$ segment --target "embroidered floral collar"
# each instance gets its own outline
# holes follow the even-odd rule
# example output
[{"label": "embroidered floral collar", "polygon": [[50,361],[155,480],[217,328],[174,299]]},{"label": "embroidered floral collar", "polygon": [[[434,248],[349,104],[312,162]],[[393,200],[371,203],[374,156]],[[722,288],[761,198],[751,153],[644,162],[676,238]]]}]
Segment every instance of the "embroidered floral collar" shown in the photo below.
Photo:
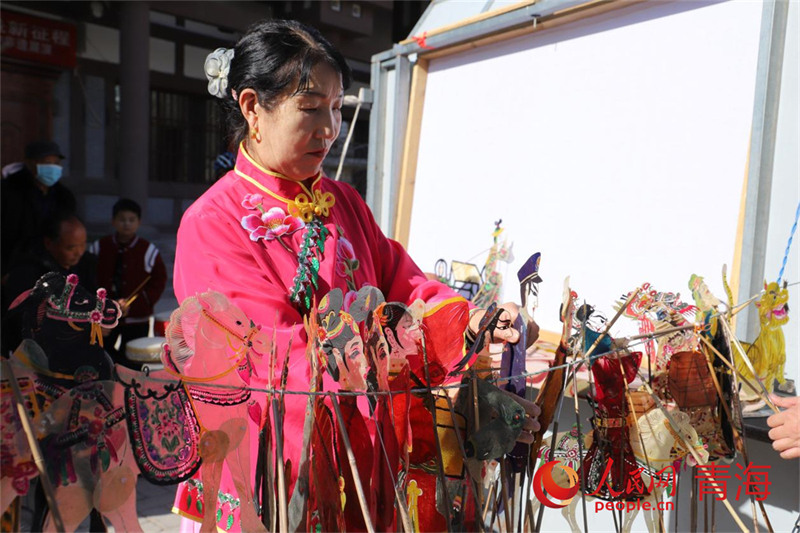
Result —
[{"label": "embroidered floral collar", "polygon": [[[329,216],[335,201],[334,195],[321,189],[321,173],[312,181],[310,189],[303,184],[276,173],[268,171],[256,163],[247,153],[242,143],[240,147],[234,173],[257,188],[259,192],[246,194],[240,204],[248,212],[240,220],[241,225],[249,234],[250,240],[257,242],[261,240],[265,244],[276,241],[289,253],[295,255],[298,265],[288,297],[303,312],[310,310],[313,304],[313,293],[319,288],[318,284],[320,265],[325,249],[325,241],[330,233],[321,218]],[[298,230],[304,230],[300,240],[298,252],[294,252],[287,238]],[[264,199],[271,197],[285,204],[287,208],[264,206]]]},{"label": "embroidered floral collar", "polygon": [[251,158],[242,144],[240,146],[234,170],[235,174],[249,182],[262,192],[285,204],[288,214],[298,218],[307,223],[315,217],[327,217],[335,203],[335,198],[333,194],[322,190],[322,171],[312,181],[310,189],[305,184],[293,180],[276,172],[270,171],[261,166]]}]

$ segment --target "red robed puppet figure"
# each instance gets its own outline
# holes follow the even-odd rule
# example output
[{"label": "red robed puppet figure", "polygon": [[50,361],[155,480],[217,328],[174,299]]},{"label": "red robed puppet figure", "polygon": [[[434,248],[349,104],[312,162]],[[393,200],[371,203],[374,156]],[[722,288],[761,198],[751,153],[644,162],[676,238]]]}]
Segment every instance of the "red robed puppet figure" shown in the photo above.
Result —
[{"label": "red robed puppet figure", "polygon": [[[641,352],[601,355],[612,350],[610,337],[605,337],[594,352],[598,357],[593,359],[590,365],[595,384],[595,399],[593,441],[583,460],[580,473],[583,477],[584,486],[587,494],[591,494],[603,499],[619,500],[624,499],[637,499],[649,493],[638,471],[638,466],[630,444],[629,417],[630,412],[626,396],[627,384],[635,379],[642,356]],[[592,344],[599,334],[587,328],[585,337],[587,346]]]}]

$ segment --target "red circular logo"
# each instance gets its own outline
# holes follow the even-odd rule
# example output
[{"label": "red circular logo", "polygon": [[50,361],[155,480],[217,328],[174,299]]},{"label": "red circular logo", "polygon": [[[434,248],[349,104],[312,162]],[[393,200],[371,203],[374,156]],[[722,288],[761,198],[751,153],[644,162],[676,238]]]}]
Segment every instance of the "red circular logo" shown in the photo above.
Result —
[{"label": "red circular logo", "polygon": [[[579,490],[578,477],[577,473],[571,468],[562,464],[557,461],[550,461],[538,468],[534,476],[533,485],[534,492],[536,496],[543,505],[552,508],[562,508],[569,504]],[[560,486],[553,480],[552,471],[555,466],[561,468],[568,476],[569,487],[565,488]],[[563,502],[559,504],[554,502],[547,497],[549,495]],[[547,490],[547,496],[543,491]]]}]

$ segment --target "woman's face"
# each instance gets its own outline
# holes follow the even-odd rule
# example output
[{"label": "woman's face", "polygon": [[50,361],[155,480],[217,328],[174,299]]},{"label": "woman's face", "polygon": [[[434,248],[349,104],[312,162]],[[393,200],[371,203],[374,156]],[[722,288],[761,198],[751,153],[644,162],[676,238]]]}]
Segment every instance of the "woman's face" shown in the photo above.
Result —
[{"label": "woman's face", "polygon": [[300,181],[316,176],[332,144],[339,134],[341,123],[341,110],[343,99],[343,89],[341,75],[327,64],[320,64],[313,68],[308,89],[301,93],[284,96],[270,111],[256,104],[260,142],[256,142],[252,137],[248,138],[248,152],[267,169],[280,173],[293,180]]}]

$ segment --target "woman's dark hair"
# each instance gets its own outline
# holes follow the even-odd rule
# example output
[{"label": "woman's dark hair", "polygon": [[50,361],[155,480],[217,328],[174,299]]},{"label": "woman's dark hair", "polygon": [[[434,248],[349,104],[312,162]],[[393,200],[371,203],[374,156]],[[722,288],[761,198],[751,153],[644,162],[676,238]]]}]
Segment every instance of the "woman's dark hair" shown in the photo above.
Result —
[{"label": "woman's dark hair", "polygon": [[[304,91],[309,87],[311,73],[314,67],[323,62],[341,74],[344,89],[348,89],[351,81],[351,71],[344,58],[316,29],[293,20],[265,20],[252,25],[235,46],[228,77],[228,88],[238,94],[246,88],[253,88],[258,95],[260,105],[269,109],[277,103],[278,98],[287,93],[296,94]],[[237,145],[247,137],[248,125],[243,116],[236,98],[227,97],[222,99],[226,111],[231,140]]]},{"label": "woman's dark hair", "polygon": [[394,339],[402,348],[407,348],[400,343],[397,331],[397,327],[401,319],[405,316],[409,314],[408,309],[406,306],[398,302],[392,302],[385,305],[382,310],[382,328],[384,336],[387,336],[390,331]]},{"label": "woman's dark hair", "polygon": [[401,318],[408,314],[408,308],[404,305],[398,302],[389,302],[382,309],[383,325],[383,329],[390,329],[394,331],[398,324]]}]

